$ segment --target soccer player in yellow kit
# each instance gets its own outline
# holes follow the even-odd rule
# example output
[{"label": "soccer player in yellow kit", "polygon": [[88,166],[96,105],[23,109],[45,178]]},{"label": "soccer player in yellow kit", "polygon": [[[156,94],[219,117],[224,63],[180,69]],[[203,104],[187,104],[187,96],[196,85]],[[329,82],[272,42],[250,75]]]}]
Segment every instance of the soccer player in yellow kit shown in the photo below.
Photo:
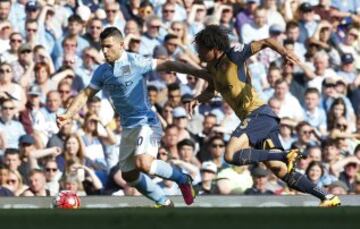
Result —
[{"label": "soccer player in yellow kit", "polygon": [[286,50],[273,39],[265,39],[231,47],[228,37],[227,32],[219,26],[210,25],[198,33],[195,38],[195,44],[201,60],[207,63],[207,70],[211,75],[203,79],[208,80],[208,86],[206,90],[192,101],[185,105],[190,114],[198,103],[209,101],[214,95],[215,91],[219,92],[223,98],[232,108],[240,119],[241,123],[233,133],[226,149],[225,154],[225,161],[237,166],[262,162],[277,176],[287,183],[289,187],[299,191],[311,194],[317,197],[321,200],[320,206],[331,207],[340,205],[340,199],[334,195],[328,194],[322,189],[317,187],[304,175],[295,171],[294,168],[296,162],[302,154],[297,150],[284,151],[282,146],[278,137],[279,131],[279,119],[269,106],[262,101],[251,84],[251,79],[246,67],[246,60],[251,56],[264,48],[268,47],[276,51],[283,56],[285,61],[289,61],[295,64],[299,64],[299,60],[293,53]]}]

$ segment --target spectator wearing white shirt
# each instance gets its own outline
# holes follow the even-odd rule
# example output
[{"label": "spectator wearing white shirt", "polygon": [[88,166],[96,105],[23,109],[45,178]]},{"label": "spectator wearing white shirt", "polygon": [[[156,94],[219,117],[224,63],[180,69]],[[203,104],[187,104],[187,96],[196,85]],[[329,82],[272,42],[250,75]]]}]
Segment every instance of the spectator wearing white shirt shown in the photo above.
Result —
[{"label": "spectator wearing white shirt", "polygon": [[42,115],[43,115],[44,119],[45,128],[41,134],[44,145],[45,145],[50,137],[54,134],[58,133],[59,129],[56,123],[56,115],[64,112],[64,110],[61,106],[61,100],[59,92],[55,90],[54,90],[47,92],[46,105],[46,106],[41,108],[40,110]]},{"label": "spectator wearing white shirt", "polygon": [[304,57],[307,50],[306,49],[304,43],[301,43],[298,41],[300,36],[300,30],[298,22],[294,21],[289,21],[286,25],[285,33],[287,37],[287,39],[293,41],[294,43],[294,51],[302,61],[306,58]]},{"label": "spectator wearing white shirt", "polygon": [[274,97],[280,101],[281,103],[279,114],[280,117],[289,117],[297,121],[299,121],[303,120],[303,110],[297,98],[293,96],[289,90],[289,86],[286,80],[284,79],[278,79],[275,84],[275,88]]},{"label": "spectator wearing white shirt", "polygon": [[255,13],[254,22],[249,23],[242,26],[241,33],[242,42],[246,44],[250,43],[252,41],[257,40],[264,39],[269,37],[269,26],[267,23],[267,13],[265,9],[263,8],[257,8],[256,12]]},{"label": "spectator wearing white shirt", "polygon": [[322,83],[325,78],[331,77],[335,77],[336,75],[335,71],[333,69],[329,68],[329,58],[326,52],[324,51],[318,51],[314,56],[313,63],[315,67],[315,77],[308,82],[308,87],[312,87],[317,88],[320,92],[322,87]]},{"label": "spectator wearing white shirt", "polygon": [[267,17],[268,23],[270,26],[274,24],[278,24],[279,25],[283,28],[285,28],[286,24],[284,18],[280,13],[277,7],[277,2],[279,1],[273,0],[264,0],[263,3],[265,9],[267,9]]}]

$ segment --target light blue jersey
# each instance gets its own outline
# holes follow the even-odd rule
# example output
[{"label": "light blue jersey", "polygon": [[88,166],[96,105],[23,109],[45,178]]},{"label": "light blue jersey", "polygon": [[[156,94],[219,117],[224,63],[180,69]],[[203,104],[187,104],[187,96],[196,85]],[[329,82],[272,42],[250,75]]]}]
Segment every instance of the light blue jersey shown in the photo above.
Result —
[{"label": "light blue jersey", "polygon": [[90,87],[97,90],[103,89],[108,92],[111,101],[115,109],[120,115],[122,126],[125,128],[131,128],[141,126],[145,124],[151,125],[158,125],[159,123],[155,113],[151,110],[151,106],[148,99],[146,82],[143,76],[146,73],[155,69],[156,65],[156,61],[150,58],[146,58],[138,54],[128,53],[124,51],[121,56],[113,65],[106,63],[99,66],[95,71],[90,83]]}]

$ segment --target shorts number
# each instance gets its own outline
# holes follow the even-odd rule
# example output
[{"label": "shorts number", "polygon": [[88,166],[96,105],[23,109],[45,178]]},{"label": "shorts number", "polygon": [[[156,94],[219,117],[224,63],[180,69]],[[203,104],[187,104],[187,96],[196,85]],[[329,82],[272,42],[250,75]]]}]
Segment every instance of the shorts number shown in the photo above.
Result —
[{"label": "shorts number", "polygon": [[143,142],[143,137],[141,136],[139,137],[138,137],[137,141],[137,145],[140,146]]}]

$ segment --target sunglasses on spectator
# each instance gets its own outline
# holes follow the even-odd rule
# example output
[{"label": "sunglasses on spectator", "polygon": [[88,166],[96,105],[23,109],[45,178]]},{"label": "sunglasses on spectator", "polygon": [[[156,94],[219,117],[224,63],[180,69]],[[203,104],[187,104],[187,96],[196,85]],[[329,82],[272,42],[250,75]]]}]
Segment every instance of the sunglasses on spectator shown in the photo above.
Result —
[{"label": "sunglasses on spectator", "polygon": [[14,110],[16,108],[14,107],[9,107],[5,106],[1,108],[4,110]]},{"label": "sunglasses on spectator", "polygon": [[37,32],[37,29],[35,29],[27,28],[27,30],[26,28],[27,32]]},{"label": "sunglasses on spectator", "polygon": [[160,25],[150,25],[150,28],[157,29],[161,28],[160,27]]},{"label": "sunglasses on spectator", "polygon": [[0,73],[11,73],[12,72],[11,69],[0,69]]},{"label": "sunglasses on spectator", "polygon": [[114,14],[118,11],[115,9],[110,9],[105,11],[107,12],[105,13],[112,13]]},{"label": "sunglasses on spectator", "polygon": [[31,50],[25,50],[20,53],[24,54],[28,54],[32,52]]},{"label": "sunglasses on spectator", "polygon": [[94,29],[100,30],[101,28],[101,26],[92,26],[89,28]]},{"label": "sunglasses on spectator", "polygon": [[176,11],[174,10],[168,9],[164,9],[163,12],[166,13],[174,13]]},{"label": "sunglasses on spectator", "polygon": [[72,91],[68,90],[59,90],[59,93],[62,94],[68,94]]},{"label": "sunglasses on spectator", "polygon": [[22,40],[20,39],[10,39],[10,42],[15,43],[22,43]]},{"label": "sunglasses on spectator", "polygon": [[226,145],[223,144],[212,144],[212,146],[211,144],[212,148],[218,148],[216,147],[222,148]]},{"label": "sunglasses on spectator", "polygon": [[143,8],[139,10],[139,13],[142,14],[149,15],[153,13],[153,11],[149,9]]},{"label": "sunglasses on spectator", "polygon": [[345,124],[336,124],[336,127],[340,129],[346,129],[347,127],[347,125]]},{"label": "sunglasses on spectator", "polygon": [[56,172],[57,170],[57,168],[46,168],[46,170],[45,168],[46,172]]}]

